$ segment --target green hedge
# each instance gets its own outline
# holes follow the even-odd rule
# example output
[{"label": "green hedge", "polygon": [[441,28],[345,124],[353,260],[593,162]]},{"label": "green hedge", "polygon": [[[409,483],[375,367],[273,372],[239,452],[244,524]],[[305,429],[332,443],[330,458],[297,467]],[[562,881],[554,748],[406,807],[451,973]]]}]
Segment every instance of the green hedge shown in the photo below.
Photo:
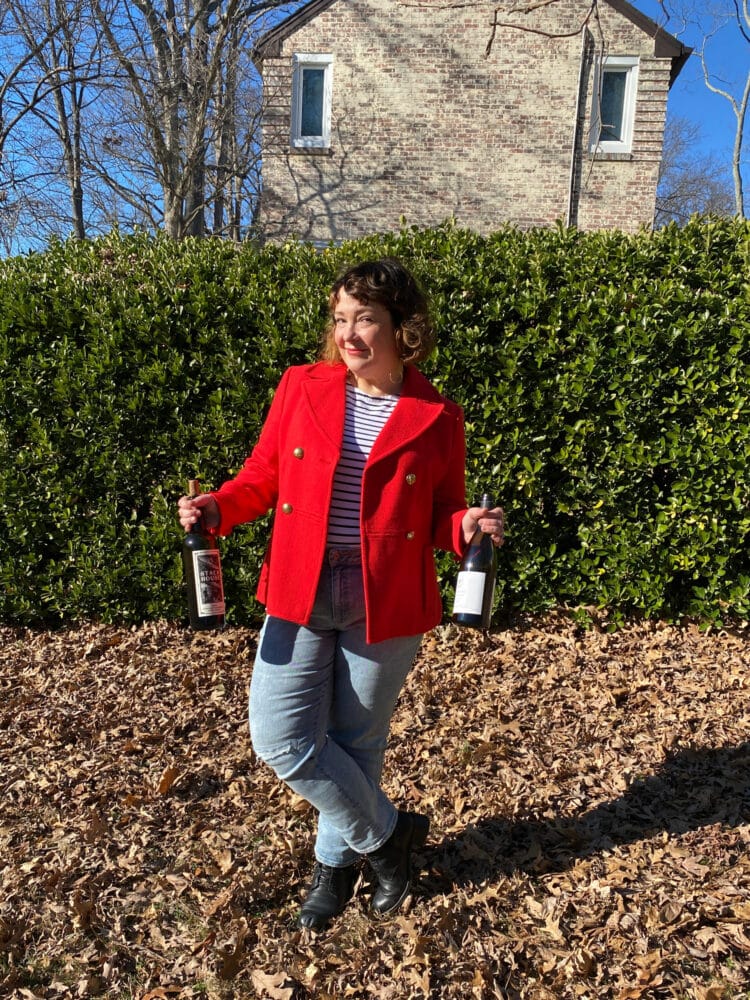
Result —
[{"label": "green hedge", "polygon": [[[24,623],[184,618],[175,501],[193,475],[214,488],[239,468],[258,430],[283,368],[314,358],[325,317],[326,287],[342,265],[371,255],[396,254],[416,272],[433,297],[440,349],[424,370],[437,385],[466,409],[469,490],[491,487],[507,509],[508,541],[500,556],[500,608],[538,610],[556,605],[605,607],[614,619],[635,613],[672,618],[684,615],[713,622],[750,615],[750,426],[750,228],[743,222],[696,220],[684,228],[669,227],[654,234],[582,233],[562,228],[523,233],[510,227],[485,238],[449,225],[368,238],[320,253],[305,245],[235,248],[225,243],[131,237],[55,244],[45,253],[0,262],[0,466],[4,496],[0,514],[0,621]],[[252,597],[269,526],[266,520],[241,528],[221,545],[231,622],[256,624],[261,610]],[[446,556],[439,561],[447,602],[455,564]]]}]

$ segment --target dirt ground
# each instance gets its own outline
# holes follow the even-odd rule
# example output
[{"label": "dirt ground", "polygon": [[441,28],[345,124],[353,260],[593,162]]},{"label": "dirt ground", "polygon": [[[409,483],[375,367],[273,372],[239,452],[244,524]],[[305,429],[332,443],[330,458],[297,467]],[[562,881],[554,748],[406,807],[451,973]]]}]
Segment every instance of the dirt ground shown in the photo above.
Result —
[{"label": "dirt ground", "polygon": [[27,998],[316,998],[543,998],[736,1000],[750,995],[750,630],[717,632],[653,623],[584,630],[563,614],[520,620],[487,636],[445,625],[427,635],[394,717],[385,786],[397,804],[429,813],[433,825],[409,908],[383,922],[368,917],[366,869],[352,905],[320,936],[296,930],[295,919],[311,865],[313,817],[254,757],[248,740],[245,702],[257,634],[244,628],[200,635],[163,622],[130,629],[93,625],[55,632],[0,628],[0,996]]}]

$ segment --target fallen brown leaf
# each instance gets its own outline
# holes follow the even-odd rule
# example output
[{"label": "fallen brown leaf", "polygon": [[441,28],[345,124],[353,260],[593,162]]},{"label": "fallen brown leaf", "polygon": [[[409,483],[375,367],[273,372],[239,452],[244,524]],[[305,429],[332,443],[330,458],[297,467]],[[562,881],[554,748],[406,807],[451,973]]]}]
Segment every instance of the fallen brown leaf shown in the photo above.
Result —
[{"label": "fallen brown leaf", "polygon": [[411,907],[388,921],[370,920],[367,872],[346,912],[323,935],[301,936],[294,923],[312,862],[313,817],[307,804],[290,794],[253,755],[247,732],[246,698],[257,634],[245,628],[198,634],[161,622],[128,629],[92,624],[52,632],[0,627],[0,996],[55,1000],[98,995],[108,1000],[342,1000],[630,1000],[719,1000],[744,997],[750,977],[750,653],[747,628],[717,633],[639,621],[612,632],[582,629],[559,614],[521,620],[486,637],[444,625],[426,636],[396,710],[384,777],[386,790],[398,804],[431,814],[431,840],[416,853],[417,872]]}]

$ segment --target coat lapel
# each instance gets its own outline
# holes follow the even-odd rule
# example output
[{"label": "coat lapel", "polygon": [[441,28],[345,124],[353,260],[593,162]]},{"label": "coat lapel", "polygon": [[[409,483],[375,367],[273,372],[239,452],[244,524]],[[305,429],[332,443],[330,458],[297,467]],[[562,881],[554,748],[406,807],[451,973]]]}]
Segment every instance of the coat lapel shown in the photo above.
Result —
[{"label": "coat lapel", "polygon": [[346,369],[344,365],[331,365],[320,363],[309,370],[308,376],[302,383],[311,421],[320,433],[324,437],[332,444],[338,456],[340,452],[343,435],[346,396],[345,387]]},{"label": "coat lapel", "polygon": [[[396,409],[375,441],[368,464],[375,462],[420,436],[443,412],[443,399],[422,374],[411,366],[406,366],[404,384]],[[330,365],[322,363],[312,367],[303,383],[303,390],[311,421],[322,436],[340,453],[344,427],[346,398],[345,385],[347,371],[344,365]]]},{"label": "coat lapel", "polygon": [[391,417],[377,438],[371,452],[368,464],[374,463],[423,434],[426,429],[439,418],[443,410],[443,399],[420,372],[410,365],[405,367],[405,380],[398,403]]}]

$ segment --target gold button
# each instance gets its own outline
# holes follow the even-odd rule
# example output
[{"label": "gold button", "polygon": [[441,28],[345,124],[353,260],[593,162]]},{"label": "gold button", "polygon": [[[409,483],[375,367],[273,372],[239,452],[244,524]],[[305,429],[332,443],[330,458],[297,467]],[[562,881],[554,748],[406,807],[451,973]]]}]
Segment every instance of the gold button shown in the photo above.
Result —
[{"label": "gold button", "polygon": [[293,506],[289,503],[284,503],[281,509],[284,514],[291,514],[293,510]]},{"label": "gold button", "polygon": [[416,481],[416,475],[412,473],[410,473],[406,475],[406,483],[409,485],[413,485]]},{"label": "gold button", "polygon": [[415,536],[415,532],[414,531],[410,531],[406,533],[406,539],[409,540],[413,540]]},{"label": "gold button", "polygon": [[293,451],[293,456],[298,459],[302,459],[304,456],[304,449],[301,447],[295,447]]}]

